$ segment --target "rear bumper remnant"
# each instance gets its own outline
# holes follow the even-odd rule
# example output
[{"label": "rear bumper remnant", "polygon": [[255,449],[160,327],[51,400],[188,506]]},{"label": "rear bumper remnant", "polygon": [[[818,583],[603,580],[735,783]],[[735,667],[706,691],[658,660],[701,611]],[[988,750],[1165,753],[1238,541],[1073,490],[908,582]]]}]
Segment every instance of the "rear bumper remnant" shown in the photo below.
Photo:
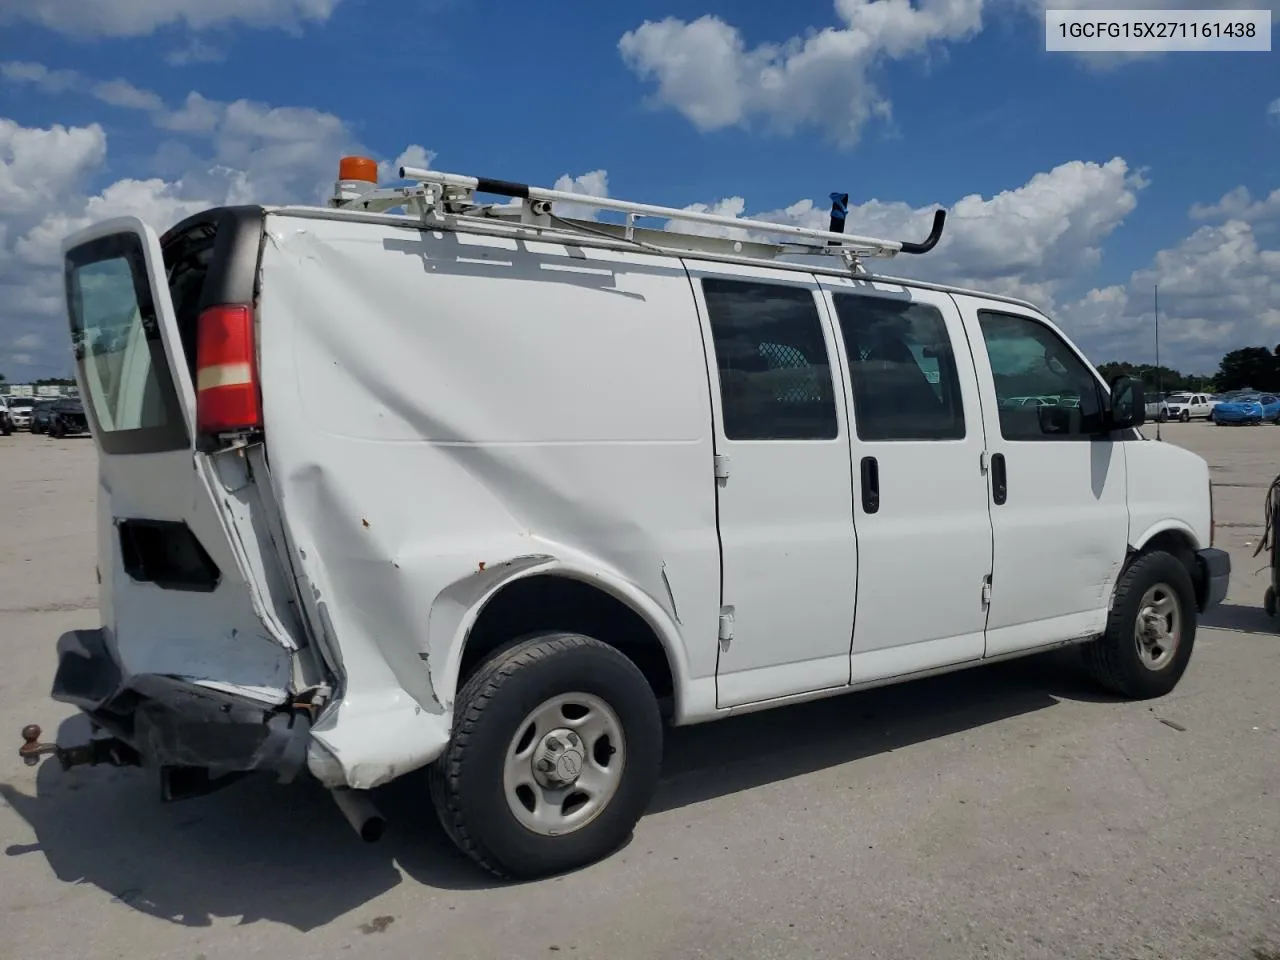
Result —
[{"label": "rear bumper remnant", "polygon": [[1206,548],[1196,552],[1198,576],[1196,585],[1198,606],[1201,612],[1221,602],[1226,598],[1229,588],[1231,569],[1231,557],[1226,551],[1215,548]]},{"label": "rear bumper remnant", "polygon": [[55,755],[64,763],[116,762],[109,756],[127,758],[133,763],[160,769],[166,783],[166,797],[197,795],[230,780],[230,774],[258,771],[275,772],[283,782],[291,781],[306,764],[306,748],[310,738],[310,715],[304,707],[288,703],[264,703],[221,688],[211,680],[155,674],[126,675],[112,651],[105,630],[95,629],[63,633],[58,642],[58,664],[51,694],[54,700],[76,706],[113,740],[92,740],[85,746],[66,748],[37,743],[39,730],[22,749],[23,760],[37,763],[40,756]]}]

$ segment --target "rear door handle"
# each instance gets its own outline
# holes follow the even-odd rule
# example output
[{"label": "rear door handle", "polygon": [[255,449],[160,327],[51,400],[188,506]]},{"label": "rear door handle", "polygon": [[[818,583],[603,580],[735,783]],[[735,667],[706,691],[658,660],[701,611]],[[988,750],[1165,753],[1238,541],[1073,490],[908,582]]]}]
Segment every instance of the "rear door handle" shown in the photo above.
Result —
[{"label": "rear door handle", "polygon": [[878,462],[875,457],[869,456],[861,458],[861,492],[863,511],[869,514],[878,512],[880,500]]},{"label": "rear door handle", "polygon": [[993,499],[995,504],[1001,505],[1007,501],[1007,476],[1005,456],[999,452],[991,456],[991,472]]}]

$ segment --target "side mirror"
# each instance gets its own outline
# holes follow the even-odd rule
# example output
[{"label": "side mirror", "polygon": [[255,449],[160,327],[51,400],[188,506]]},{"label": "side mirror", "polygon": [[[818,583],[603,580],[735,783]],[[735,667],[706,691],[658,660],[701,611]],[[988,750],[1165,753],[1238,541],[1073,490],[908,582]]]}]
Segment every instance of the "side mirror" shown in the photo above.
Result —
[{"label": "side mirror", "polygon": [[1111,384],[1109,411],[1106,424],[1108,430],[1120,430],[1138,427],[1145,422],[1145,394],[1143,382],[1137,378],[1121,376],[1114,379]]}]

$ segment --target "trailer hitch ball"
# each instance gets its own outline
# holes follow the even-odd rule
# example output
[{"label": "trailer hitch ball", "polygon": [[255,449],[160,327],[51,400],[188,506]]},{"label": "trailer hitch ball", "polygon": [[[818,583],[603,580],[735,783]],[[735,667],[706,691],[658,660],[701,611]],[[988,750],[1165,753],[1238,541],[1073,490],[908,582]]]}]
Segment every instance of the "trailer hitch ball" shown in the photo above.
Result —
[{"label": "trailer hitch ball", "polygon": [[41,757],[57,753],[58,749],[57,744],[47,744],[38,742],[42,732],[41,726],[34,724],[30,724],[22,728],[21,735],[24,742],[19,751],[19,755],[27,766],[34,766],[40,762]]}]

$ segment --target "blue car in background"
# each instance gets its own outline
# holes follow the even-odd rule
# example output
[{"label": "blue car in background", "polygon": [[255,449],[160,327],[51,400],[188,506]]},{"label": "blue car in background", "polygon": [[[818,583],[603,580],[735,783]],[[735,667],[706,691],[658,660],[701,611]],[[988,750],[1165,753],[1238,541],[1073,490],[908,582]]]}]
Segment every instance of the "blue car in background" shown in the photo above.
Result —
[{"label": "blue car in background", "polygon": [[1280,423],[1280,397],[1269,394],[1251,394],[1224,400],[1216,404],[1211,412],[1211,418],[1217,425],[1236,424],[1253,424],[1265,422]]}]

